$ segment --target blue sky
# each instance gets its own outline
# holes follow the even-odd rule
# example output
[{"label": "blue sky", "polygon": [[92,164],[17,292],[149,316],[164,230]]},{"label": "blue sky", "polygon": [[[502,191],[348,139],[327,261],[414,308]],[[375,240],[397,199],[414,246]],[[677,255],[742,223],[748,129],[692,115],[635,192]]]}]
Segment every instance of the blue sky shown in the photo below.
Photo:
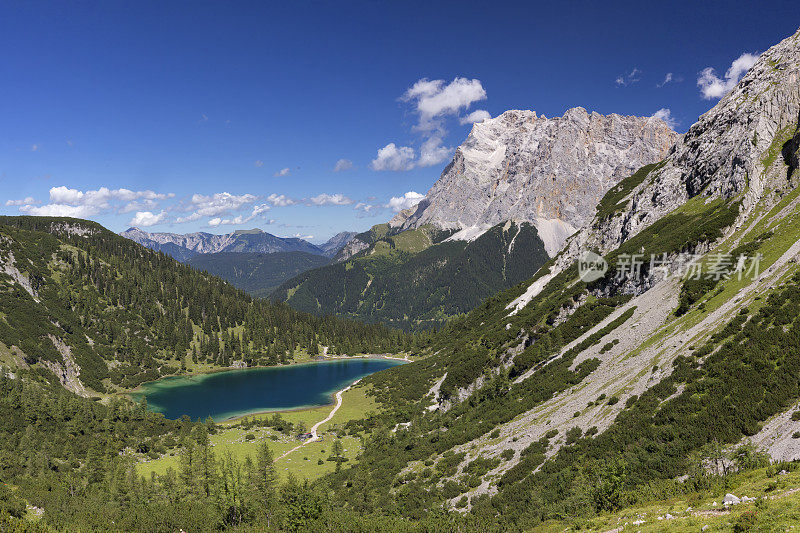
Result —
[{"label": "blue sky", "polygon": [[725,75],[736,59],[734,78],[752,62],[748,54],[757,54],[797,30],[800,20],[798,2],[675,2],[656,7],[640,2],[93,2],[32,2],[0,3],[0,213],[69,214],[94,219],[119,232],[133,223],[151,231],[222,233],[255,226],[281,236],[300,235],[319,243],[341,230],[364,230],[391,217],[393,210],[411,204],[435,182],[456,146],[469,134],[470,121],[516,108],[556,117],[575,105],[599,112],[650,116],[659,111],[683,132],[731,85]]}]

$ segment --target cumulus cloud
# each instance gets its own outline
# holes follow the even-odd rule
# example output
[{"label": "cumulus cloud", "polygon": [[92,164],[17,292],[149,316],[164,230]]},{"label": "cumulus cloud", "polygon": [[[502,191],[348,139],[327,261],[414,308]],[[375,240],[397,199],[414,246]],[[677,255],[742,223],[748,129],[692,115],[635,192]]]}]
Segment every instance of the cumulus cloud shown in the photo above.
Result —
[{"label": "cumulus cloud", "polygon": [[395,212],[399,212],[403,210],[408,209],[415,206],[426,197],[425,196],[414,191],[410,191],[399,197],[392,197],[386,205],[386,207],[391,209]]},{"label": "cumulus cloud", "polygon": [[26,197],[25,199],[19,200],[7,200],[5,204],[7,206],[19,206],[32,205],[38,203],[33,197]]},{"label": "cumulus cloud", "polygon": [[[418,159],[415,148],[408,146],[399,146],[395,143],[390,143],[378,150],[377,156],[370,165],[373,170],[407,171],[417,167],[425,167],[439,164],[447,160],[455,149],[444,145],[444,139],[447,134],[446,119],[467,110],[473,103],[487,99],[487,94],[480,80],[457,77],[449,83],[442,79],[434,80],[422,78],[405,91],[400,100],[409,103],[418,118],[413,130],[421,133],[422,139]],[[458,120],[462,125],[490,118],[489,113],[484,110],[477,110]]]},{"label": "cumulus cloud", "polygon": [[478,123],[491,118],[489,111],[479,109],[472,112],[459,120],[461,125]]},{"label": "cumulus cloud", "polygon": [[274,207],[286,207],[284,206],[295,205],[296,201],[284,195],[279,195],[274,193],[267,196],[267,201],[271,203]]},{"label": "cumulus cloud", "polygon": [[328,205],[335,205],[339,206],[344,205],[349,205],[353,203],[353,200],[342,194],[329,194],[323,193],[309,199],[310,203],[317,206]]},{"label": "cumulus cloud", "polygon": [[354,168],[353,161],[346,159],[339,159],[336,163],[333,170],[335,172],[340,172],[352,169]]},{"label": "cumulus cloud", "polygon": [[726,72],[724,78],[719,78],[712,67],[708,67],[702,70],[697,81],[698,86],[704,99],[717,99],[721,98],[736,86],[745,73],[753,66],[758,59],[759,54],[744,53],[733,61],[730,67]]},{"label": "cumulus cloud", "polygon": [[198,213],[193,213],[185,217],[177,217],[175,221],[177,224],[192,222],[198,220],[203,217]]},{"label": "cumulus cloud", "polygon": [[420,154],[418,159],[415,164],[418,167],[425,167],[439,164],[449,159],[454,151],[453,148],[444,146],[442,138],[438,136],[431,136],[424,142],[420,148]]},{"label": "cumulus cloud", "polygon": [[353,209],[360,212],[363,216],[371,213],[375,211],[381,211],[385,207],[378,205],[372,204],[364,202],[358,202]]},{"label": "cumulus cloud", "polygon": [[212,217],[229,213],[236,211],[249,204],[254,203],[258,198],[253,194],[235,195],[225,192],[210,195],[194,194],[191,198],[189,209],[202,216],[208,216]]},{"label": "cumulus cloud", "polygon": [[667,108],[661,108],[652,115],[652,117],[660,119],[666,123],[673,130],[679,125],[679,121],[671,115],[671,110]]},{"label": "cumulus cloud", "polygon": [[216,227],[220,225],[222,223],[222,219],[220,217],[216,217],[211,219],[208,221],[208,226],[212,227]]},{"label": "cumulus cloud", "polygon": [[19,208],[20,212],[31,215],[40,216],[64,217],[85,218],[101,213],[96,207],[81,205],[77,206],[62,204],[49,204],[41,206],[25,205]]},{"label": "cumulus cloud", "polygon": [[166,217],[166,211],[162,210],[159,214],[155,214],[149,211],[136,212],[134,216],[129,223],[130,226],[141,227],[147,227],[155,225],[163,221]]},{"label": "cumulus cloud", "polygon": [[633,68],[629,73],[623,74],[617,77],[615,81],[618,86],[627,86],[635,83],[640,81],[642,71],[637,68]]},{"label": "cumulus cloud", "polygon": [[442,116],[456,114],[463,109],[467,109],[472,103],[486,99],[487,95],[479,79],[456,78],[448,84],[443,80],[429,80],[425,78],[419,80],[405,92],[402,98],[405,101],[412,101],[419,116],[419,121],[417,128],[425,131],[438,128],[435,119]]},{"label": "cumulus cloud", "polygon": [[20,211],[27,214],[43,216],[66,216],[83,218],[109,211],[114,211],[120,213],[127,213],[145,208],[154,209],[161,201],[174,197],[174,194],[165,194],[147,190],[136,191],[124,188],[112,189],[101,187],[95,190],[88,190],[84,191],[63,186],[51,188],[49,192],[49,203],[43,206],[34,206],[35,202],[30,197],[20,202],[5,204],[20,206]]},{"label": "cumulus cloud", "polygon": [[413,148],[406,146],[398,146],[394,143],[390,143],[378,150],[376,158],[371,161],[371,169],[379,171],[385,170],[398,171],[410,170],[414,167],[416,155]]},{"label": "cumulus cloud", "polygon": [[290,168],[286,167],[277,171],[273,174],[273,177],[281,177],[288,176],[291,172]]}]

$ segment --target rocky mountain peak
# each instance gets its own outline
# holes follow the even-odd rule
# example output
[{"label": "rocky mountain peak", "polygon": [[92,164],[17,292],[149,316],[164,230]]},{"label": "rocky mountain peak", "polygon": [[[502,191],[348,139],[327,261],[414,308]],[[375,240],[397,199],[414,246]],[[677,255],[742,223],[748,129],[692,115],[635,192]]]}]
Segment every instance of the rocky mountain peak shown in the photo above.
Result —
[{"label": "rocky mountain peak", "polygon": [[[659,167],[651,172],[625,199],[627,206],[614,216],[596,220],[573,238],[557,262],[556,271],[570,264],[583,249],[591,248],[605,253],[616,248],[625,241],[696,196],[730,199],[741,195],[742,201],[737,226],[749,217],[755,205],[765,212],[778,201],[783,193],[795,186],[789,178],[796,167],[791,166],[793,153],[800,144],[800,30],[763,53],[737,86],[693,124]],[[784,159],[790,164],[788,175]]]},{"label": "rocky mountain peak", "polygon": [[565,112],[563,116],[549,119],[530,110],[509,110],[494,118],[475,124],[465,142],[457,149],[452,161],[413,213],[396,218],[392,223],[406,229],[431,224],[442,229],[459,230],[492,226],[507,220],[528,221],[535,224],[551,256],[558,251],[567,237],[590,220],[596,204],[608,189],[643,165],[663,159],[680,136],[659,119],[616,115],[603,115],[577,107]]}]

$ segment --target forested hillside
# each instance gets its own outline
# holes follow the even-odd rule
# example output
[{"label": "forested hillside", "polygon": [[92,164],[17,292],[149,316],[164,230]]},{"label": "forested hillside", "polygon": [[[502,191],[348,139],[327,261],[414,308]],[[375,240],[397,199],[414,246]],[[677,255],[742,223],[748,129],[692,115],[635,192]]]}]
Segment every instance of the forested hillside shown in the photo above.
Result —
[{"label": "forested hillside", "polygon": [[270,254],[241,252],[223,252],[212,254],[200,254],[183,261],[194,268],[219,277],[229,282],[236,287],[255,297],[267,298],[281,283],[303,272],[326,265],[330,260],[325,256],[300,252],[275,252]]},{"label": "forested hillside", "polygon": [[[693,126],[662,163],[644,167],[609,192],[599,204],[593,223],[570,238],[565,249],[529,280],[490,299],[464,317],[453,320],[437,336],[428,359],[367,378],[377,397],[396,408],[352,429],[374,428],[359,463],[330,477],[340,502],[364,513],[388,508],[402,515],[421,516],[447,504],[501,530],[526,530],[568,517],[574,524],[637,502],[690,493],[715,483],[734,463],[768,455],[774,459],[800,459],[800,379],[800,325],[797,302],[800,295],[800,211],[798,183],[800,31],[763,54],[739,85]],[[601,255],[609,269],[586,279],[577,261],[586,249]]]},{"label": "forested hillside", "polygon": [[29,217],[1,217],[0,222],[0,310],[0,355],[8,367],[30,367],[55,377],[73,391],[86,395],[85,387],[98,392],[134,387],[140,383],[193,366],[228,367],[235,361],[244,361],[248,366],[275,364],[291,360],[296,353],[318,354],[327,347],[329,353],[381,353],[413,348],[413,338],[377,325],[367,325],[332,317],[317,317],[297,312],[284,305],[254,299],[218,278],[200,272],[107,231],[98,224],[79,220]]},{"label": "forested hillside", "polygon": [[533,275],[548,258],[542,242],[533,225],[508,222],[494,227],[473,241],[446,240],[435,244],[436,236],[425,229],[410,230],[376,239],[368,248],[349,260],[309,271],[285,282],[274,292],[273,299],[286,302],[294,308],[308,313],[327,314],[332,313],[370,322],[379,322],[406,329],[422,329],[441,326],[449,319],[472,309],[484,299]]}]

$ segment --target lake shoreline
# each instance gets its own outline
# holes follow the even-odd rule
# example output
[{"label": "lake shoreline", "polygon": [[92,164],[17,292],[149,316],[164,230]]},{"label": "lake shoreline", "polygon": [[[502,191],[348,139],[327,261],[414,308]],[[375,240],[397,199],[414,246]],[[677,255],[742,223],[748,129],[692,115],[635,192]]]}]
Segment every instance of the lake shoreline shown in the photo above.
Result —
[{"label": "lake shoreline", "polygon": [[338,393],[370,374],[408,363],[407,359],[398,357],[374,356],[322,357],[289,365],[281,365],[218,369],[212,371],[170,376],[144,383],[127,394],[135,402],[146,402],[150,411],[162,413],[166,418],[176,419],[187,415],[193,419],[211,417],[218,423],[233,423],[247,416],[266,416],[271,413],[303,411],[330,406]]},{"label": "lake shoreline", "polygon": [[112,394],[119,396],[129,396],[136,393],[141,393],[144,385],[155,383],[164,379],[169,378],[185,377],[187,378],[208,376],[218,373],[236,370],[243,370],[273,368],[284,368],[294,366],[323,363],[330,361],[362,359],[393,360],[401,361],[409,363],[414,361],[407,356],[404,358],[382,354],[367,354],[354,356],[340,355],[329,356],[327,355],[313,356],[322,358],[299,362],[295,361],[287,364],[269,365],[260,365],[244,367],[223,367],[183,373],[166,374],[156,379],[145,381],[133,388],[125,391],[117,391]]}]

